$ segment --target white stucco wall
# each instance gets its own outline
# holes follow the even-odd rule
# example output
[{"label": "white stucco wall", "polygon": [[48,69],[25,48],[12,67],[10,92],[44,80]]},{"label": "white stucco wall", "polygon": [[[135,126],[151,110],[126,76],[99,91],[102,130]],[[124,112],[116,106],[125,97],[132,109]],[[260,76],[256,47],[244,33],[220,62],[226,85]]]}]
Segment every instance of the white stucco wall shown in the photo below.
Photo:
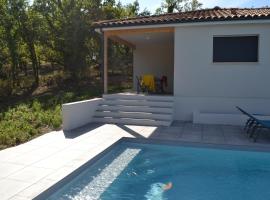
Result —
[{"label": "white stucco wall", "polygon": [[136,49],[134,52],[134,60],[133,67],[134,65],[133,71],[134,79],[134,89],[136,90],[137,83],[136,76],[140,76],[146,74],[152,74],[158,77],[160,77],[164,75],[167,76],[168,80],[168,86],[167,91],[171,93],[173,92],[173,79],[174,57],[174,45],[173,41],[170,41],[170,42],[158,44],[159,43],[149,44],[140,44],[136,45]]},{"label": "white stucco wall", "polygon": [[[253,112],[258,112],[270,114],[270,30],[270,25],[251,25],[225,25],[177,27],[175,31],[174,72],[175,120],[192,120],[192,113],[195,111],[210,113],[237,113],[235,106],[241,106]],[[259,34],[259,63],[212,63],[213,45],[213,36],[218,35],[252,35]]]},{"label": "white stucco wall", "polygon": [[92,122],[92,119],[99,104],[101,100],[100,98],[96,98],[94,99],[88,100],[70,103],[64,104],[62,106],[63,129],[64,130],[66,131],[78,128]]}]

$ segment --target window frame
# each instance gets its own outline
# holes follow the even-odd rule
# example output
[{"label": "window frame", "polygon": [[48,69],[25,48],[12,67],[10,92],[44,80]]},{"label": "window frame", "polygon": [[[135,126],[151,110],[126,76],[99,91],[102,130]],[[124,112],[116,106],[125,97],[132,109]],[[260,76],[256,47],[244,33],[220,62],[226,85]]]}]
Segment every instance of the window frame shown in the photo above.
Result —
[{"label": "window frame", "polygon": [[[229,63],[227,64],[234,63],[239,64],[243,63],[248,64],[255,64],[260,62],[260,35],[258,34],[235,34],[231,35],[213,35],[212,40],[212,63],[217,64],[224,64]],[[257,61],[249,61],[251,62],[247,61],[214,61],[214,38],[216,38],[217,37],[230,37],[234,38],[239,37],[257,37],[258,41],[257,48],[258,46],[257,51]]]}]

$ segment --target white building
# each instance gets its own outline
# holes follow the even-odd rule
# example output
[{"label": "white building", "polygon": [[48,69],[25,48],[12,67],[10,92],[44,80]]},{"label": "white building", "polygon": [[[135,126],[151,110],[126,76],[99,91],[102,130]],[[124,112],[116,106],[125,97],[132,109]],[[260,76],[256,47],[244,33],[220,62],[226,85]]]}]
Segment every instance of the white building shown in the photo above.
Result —
[{"label": "white building", "polygon": [[136,76],[141,76],[145,74],[152,74],[159,77],[165,75],[168,79],[168,91],[173,97],[167,101],[173,101],[171,120],[183,120],[198,123],[239,124],[244,120],[234,107],[241,106],[252,112],[270,115],[270,8],[246,9],[223,9],[216,7],[212,9],[137,18],[96,22],[96,31],[104,35],[104,93],[107,93],[107,42],[109,38],[129,46],[134,49],[134,91],[136,91]]}]

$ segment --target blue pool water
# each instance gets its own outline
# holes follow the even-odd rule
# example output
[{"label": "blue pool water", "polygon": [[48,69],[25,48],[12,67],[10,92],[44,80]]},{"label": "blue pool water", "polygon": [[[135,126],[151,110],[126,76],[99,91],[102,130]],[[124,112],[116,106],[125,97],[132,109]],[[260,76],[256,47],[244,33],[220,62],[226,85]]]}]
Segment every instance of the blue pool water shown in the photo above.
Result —
[{"label": "blue pool water", "polygon": [[[263,200],[270,199],[270,153],[264,152],[215,149],[163,145],[143,144],[130,143],[126,142],[118,145],[111,151],[80,174],[74,179],[52,195],[47,199],[54,200],[68,199],[81,200],[92,200],[96,199],[109,200],[216,200]],[[173,187],[165,192],[164,188],[164,184],[172,182]]]}]

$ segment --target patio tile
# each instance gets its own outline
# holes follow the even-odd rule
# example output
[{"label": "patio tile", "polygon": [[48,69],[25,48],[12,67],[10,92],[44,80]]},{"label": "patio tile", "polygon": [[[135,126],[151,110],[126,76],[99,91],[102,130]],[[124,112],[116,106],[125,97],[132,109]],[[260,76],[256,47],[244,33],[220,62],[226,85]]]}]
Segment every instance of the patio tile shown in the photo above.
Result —
[{"label": "patio tile", "polygon": [[25,182],[34,183],[47,175],[53,171],[50,169],[40,168],[29,166],[31,167],[27,167],[15,173],[10,176],[7,177],[10,179],[11,179]]},{"label": "patio tile", "polygon": [[195,134],[199,135],[202,135],[202,131],[197,131],[187,130],[183,130],[183,134],[188,135],[197,135]]},{"label": "patio tile", "polygon": [[[55,172],[54,176],[52,173],[52,176],[48,176],[47,178],[51,179],[55,179],[51,177],[55,177],[53,176],[57,177],[63,175],[67,175],[71,172],[75,170],[93,158],[103,151],[107,148],[108,148],[108,146],[104,147],[100,146],[102,147],[98,147],[91,151],[83,154],[72,160],[64,164],[61,168],[65,169],[65,170],[60,173],[62,174],[56,174]],[[66,170],[66,173],[65,171]]]},{"label": "patio tile", "polygon": [[220,127],[223,129],[221,130],[225,133],[228,132],[232,133],[233,132],[238,133],[242,133],[243,131],[243,127],[239,126],[224,125]]},{"label": "patio tile", "polygon": [[38,149],[39,147],[35,145],[30,145],[29,143],[25,143],[14,147],[12,147],[8,149],[9,153],[16,152],[14,151],[18,152],[19,151],[21,153],[25,153],[32,152],[34,150]]},{"label": "patio tile", "polygon": [[8,199],[11,200],[29,200],[29,197],[22,196],[18,195],[16,195]]},{"label": "patio tile", "polygon": [[217,131],[203,131],[202,133],[203,137],[224,137],[224,135],[223,131],[219,130]]},{"label": "patio tile", "polygon": [[169,135],[161,134],[163,135],[159,135],[155,137],[155,139],[170,140],[177,140],[181,138],[180,136],[174,135],[170,134],[172,135],[167,134]]},{"label": "patio tile", "polygon": [[[117,138],[122,137],[130,137],[133,135],[130,133],[135,131],[129,130],[130,132],[123,130],[118,130],[120,131],[108,133],[106,136],[102,136],[102,134],[100,134],[105,140],[109,138],[112,138],[119,137]],[[137,134],[141,136],[144,136],[140,134],[140,133],[134,132]]]},{"label": "patio tile", "polygon": [[9,159],[12,158],[16,157],[17,156],[21,155],[22,154],[18,151],[11,151],[13,152],[7,151],[10,149],[6,149],[1,151],[0,152],[0,163],[4,162]]},{"label": "patio tile", "polygon": [[1,163],[0,164],[0,178],[3,178],[8,176],[13,173],[14,173],[19,170],[23,169],[26,166],[24,165],[15,164],[11,163],[3,162]]},{"label": "patio tile", "polygon": [[223,131],[222,130],[221,126],[213,125],[204,125],[203,127],[202,138],[202,142],[207,143],[211,143],[218,144],[218,143],[222,144],[226,143]]},{"label": "patio tile", "polygon": [[27,143],[30,145],[40,146],[38,147],[45,145],[46,145],[53,141],[52,139],[53,139],[52,133],[49,133],[49,135],[46,134],[34,139]]},{"label": "patio tile", "polygon": [[39,161],[43,158],[42,157],[38,155],[36,155],[33,153],[29,154],[26,154],[11,158],[6,160],[7,162],[16,164],[21,165],[29,165]]},{"label": "patio tile", "polygon": [[184,127],[184,131],[187,132],[202,132],[203,128],[203,125],[200,124],[186,123]]},{"label": "patio tile", "polygon": [[203,136],[202,142],[206,143],[221,144],[225,144],[226,142],[225,138],[222,136],[213,136],[215,137],[211,136]]},{"label": "patio tile", "polygon": [[[20,200],[21,197],[22,199],[23,200],[25,199],[23,198],[30,200],[28,199],[32,199],[56,183],[56,181],[52,180],[42,179],[42,180],[28,187],[22,191],[17,194],[18,200]],[[16,196],[15,195],[12,199],[16,200]]]},{"label": "patio tile", "polygon": [[202,129],[203,133],[216,132],[222,132],[222,129],[220,125],[210,125],[206,124],[202,126],[203,128]]},{"label": "patio tile", "polygon": [[141,126],[129,125],[123,125],[126,127],[132,130],[137,132],[141,132],[148,127],[145,126]]},{"label": "patio tile", "polygon": [[158,127],[144,126],[142,132],[140,132],[140,134],[147,138],[152,136],[157,131]]},{"label": "patio tile", "polygon": [[224,133],[225,140],[227,144],[240,145],[252,145],[252,143],[246,134],[242,133],[228,132],[229,133]]},{"label": "patio tile", "polygon": [[269,144],[270,142],[270,131],[268,130],[264,130],[266,131],[262,131],[257,140],[257,144]]},{"label": "patio tile", "polygon": [[160,132],[156,131],[152,133],[148,138],[154,139],[158,139],[160,136],[161,135],[162,136]]},{"label": "patio tile", "polygon": [[80,141],[74,144],[69,146],[68,148],[71,146],[81,144],[97,145],[101,143],[106,137],[105,137],[101,135],[95,135],[90,137],[83,139],[85,140],[80,140]]},{"label": "patio tile", "polygon": [[1,200],[5,200],[10,198],[25,188],[29,186],[29,183],[15,180],[9,179],[2,179],[4,180],[0,180],[0,194]]},{"label": "patio tile", "polygon": [[[23,145],[5,150],[0,152],[0,188],[1,200],[8,198],[20,200],[31,199],[36,195],[63,178],[117,141],[122,137],[138,137],[171,140],[179,140],[189,142],[199,142],[204,143],[227,144],[261,146],[269,146],[270,142],[270,134],[266,133],[261,136],[256,144],[250,141],[242,131],[242,127],[236,126],[229,126],[207,125],[193,124],[189,122],[178,122],[173,123],[171,127],[160,127],[138,126],[103,124],[95,125],[91,130],[91,124],[87,127],[80,129],[79,132],[68,133],[61,131],[49,133],[38,138]],[[11,187],[7,189],[6,185]],[[6,162],[7,159],[11,162]]]},{"label": "patio tile", "polygon": [[180,127],[161,127],[159,128],[158,128],[156,132],[153,134],[155,134],[155,138],[161,139],[165,139],[172,140],[180,138],[182,134],[182,128]]},{"label": "patio tile", "polygon": [[68,150],[66,151],[62,151],[54,155],[42,160],[38,162],[33,165],[34,167],[38,167],[52,169],[56,169],[63,166],[67,163],[81,154],[82,154],[82,151],[72,150]]},{"label": "patio tile", "polygon": [[123,131],[121,128],[122,125],[106,124],[105,124],[101,126],[96,129],[95,132],[99,133],[103,133],[103,134],[115,132],[119,131]]},{"label": "patio tile", "polygon": [[235,136],[239,135],[237,136],[241,137],[247,137],[248,136],[245,132],[237,131],[226,131],[222,134],[224,134],[224,136],[232,136],[230,135]]},{"label": "patio tile", "polygon": [[25,154],[29,152],[31,152],[39,147],[33,145],[29,145],[27,142],[26,144],[18,145],[20,146],[13,147],[0,151],[0,162],[2,162],[12,158],[14,158],[23,154]]},{"label": "patio tile", "polygon": [[63,149],[68,147],[72,145],[72,143],[66,141],[60,142],[56,142],[56,141],[51,143],[47,146],[50,147],[55,148],[59,148]]},{"label": "patio tile", "polygon": [[183,121],[174,121],[171,126],[174,127],[184,127],[187,122]]},{"label": "patio tile", "polygon": [[200,132],[183,132],[181,139],[181,140],[189,142],[201,142],[202,140],[202,133]]},{"label": "patio tile", "polygon": [[41,158],[47,157],[56,153],[63,149],[64,148],[56,147],[49,146],[45,146],[43,147],[42,147],[33,151],[32,153],[35,155],[37,155]]},{"label": "patio tile", "polygon": [[66,166],[62,167],[56,170],[52,173],[45,177],[44,180],[49,180],[58,181],[62,179],[74,171],[74,167],[69,166]]},{"label": "patio tile", "polygon": [[63,168],[72,169],[74,170],[78,168],[89,161],[90,160],[96,156],[103,151],[105,151],[103,150],[109,147],[99,147],[101,148],[96,148],[96,149],[89,152],[85,153],[81,155],[69,162],[64,165]]},{"label": "patio tile", "polygon": [[39,162],[34,164],[33,166],[38,167],[42,167],[50,169],[56,169],[65,165],[69,160],[68,160],[64,157],[58,156],[55,156],[48,158]]},{"label": "patio tile", "polygon": [[158,129],[158,133],[159,132],[162,134],[167,134],[165,135],[169,134],[172,134],[181,135],[181,134],[183,130],[183,128],[181,127],[160,127],[162,128]]},{"label": "patio tile", "polygon": [[74,144],[67,148],[67,150],[75,150],[85,152],[90,151],[96,147],[98,146],[98,144],[90,143],[87,141],[83,141],[85,142],[81,142]]}]

